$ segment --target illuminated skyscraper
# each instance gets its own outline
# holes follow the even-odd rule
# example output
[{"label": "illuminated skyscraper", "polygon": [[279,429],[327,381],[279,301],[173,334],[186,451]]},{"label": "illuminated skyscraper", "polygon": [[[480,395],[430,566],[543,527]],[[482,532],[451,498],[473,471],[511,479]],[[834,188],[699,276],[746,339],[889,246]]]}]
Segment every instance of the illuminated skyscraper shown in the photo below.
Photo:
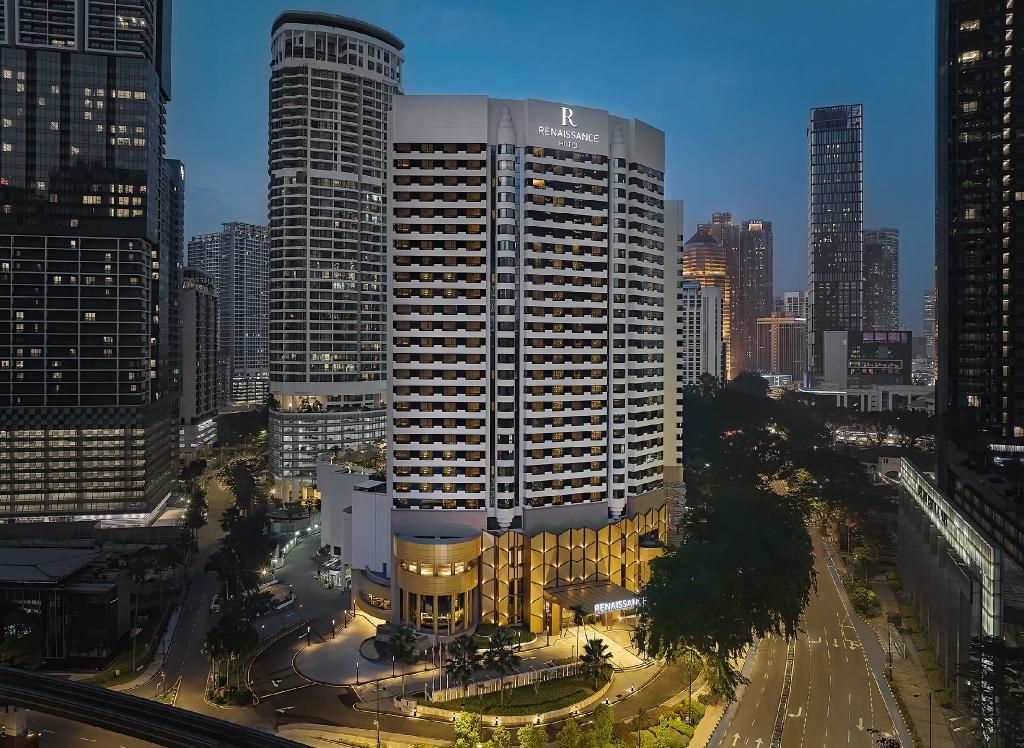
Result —
[{"label": "illuminated skyscraper", "polygon": [[745,370],[757,370],[757,333],[758,319],[771,315],[773,304],[773,235],[771,222],[762,220],[743,221],[739,237],[739,246],[733,266],[731,329],[730,334],[730,367],[733,376]]},{"label": "illuminated skyscraper", "polygon": [[170,0],[127,0],[118,3],[8,0],[0,4],[0,113],[0,331],[0,519],[113,517],[123,521],[146,521],[169,495],[177,469],[179,346],[176,336],[180,269],[181,181],[173,171],[181,165],[164,159],[165,107],[170,97]]},{"label": "illuminated skyscraper", "polygon": [[278,16],[272,28],[269,137],[270,285],[270,467],[285,500],[297,500],[314,479],[316,457],[333,449],[359,448],[382,439],[385,433],[386,321],[385,233],[387,145],[392,99],[402,89],[403,42],[389,32],[358,20],[322,13],[288,11]]},{"label": "illuminated skyscraper", "polygon": [[823,370],[823,332],[863,330],[863,110],[861,104],[811,109],[807,131],[808,181],[808,367],[813,377],[821,377]]},{"label": "illuminated skyscraper", "polygon": [[722,332],[726,347],[726,366],[725,377],[729,377],[728,365],[729,357],[728,353],[731,328],[731,303],[733,290],[728,270],[728,249],[713,236],[706,225],[699,225],[697,230],[683,246],[682,261],[682,274],[685,280],[695,281],[705,288],[719,288],[722,295]]}]

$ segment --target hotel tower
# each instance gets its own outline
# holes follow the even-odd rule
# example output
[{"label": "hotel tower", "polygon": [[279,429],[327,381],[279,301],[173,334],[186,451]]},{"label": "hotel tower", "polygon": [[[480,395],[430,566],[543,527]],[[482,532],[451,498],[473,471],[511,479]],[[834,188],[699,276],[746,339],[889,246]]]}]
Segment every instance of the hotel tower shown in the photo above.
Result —
[{"label": "hotel tower", "polygon": [[[390,504],[391,545],[378,561],[351,560],[355,603],[374,614],[444,637],[472,628],[479,622],[520,623],[534,630],[558,630],[563,612],[578,604],[589,614],[611,615],[631,607],[668,529],[663,489],[664,348],[664,133],[648,125],[580,106],[534,100],[516,101],[473,96],[400,96],[395,98],[389,169],[389,382],[387,483],[364,485]],[[361,535],[359,490],[353,492],[353,537]]]}]

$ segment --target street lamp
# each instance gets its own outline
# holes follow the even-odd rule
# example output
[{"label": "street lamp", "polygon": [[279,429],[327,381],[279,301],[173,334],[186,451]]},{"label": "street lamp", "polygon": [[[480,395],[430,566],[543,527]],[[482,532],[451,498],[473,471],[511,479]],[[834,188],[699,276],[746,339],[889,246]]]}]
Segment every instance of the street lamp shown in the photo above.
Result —
[{"label": "street lamp", "polygon": [[336,637],[336,632],[335,628],[336,622],[334,618],[332,618],[332,640]]},{"label": "street lamp", "polygon": [[396,673],[395,671],[396,665],[395,661],[395,657],[396,656],[392,655],[392,676],[394,677]]},{"label": "street lamp", "polygon": [[307,647],[310,646],[311,628],[311,626],[307,626]]},{"label": "street lamp", "polygon": [[356,683],[358,686],[359,682],[359,661],[357,660],[355,664]]}]

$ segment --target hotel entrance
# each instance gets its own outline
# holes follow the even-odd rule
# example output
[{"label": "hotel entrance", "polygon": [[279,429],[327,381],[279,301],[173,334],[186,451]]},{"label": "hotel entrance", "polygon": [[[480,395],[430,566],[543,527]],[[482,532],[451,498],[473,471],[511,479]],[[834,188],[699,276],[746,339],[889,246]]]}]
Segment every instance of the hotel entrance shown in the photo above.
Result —
[{"label": "hotel entrance", "polygon": [[620,586],[607,581],[598,581],[548,587],[544,588],[545,631],[551,635],[558,635],[563,629],[578,624],[600,624],[609,626],[620,620],[623,616],[634,614],[641,600],[639,596]]}]

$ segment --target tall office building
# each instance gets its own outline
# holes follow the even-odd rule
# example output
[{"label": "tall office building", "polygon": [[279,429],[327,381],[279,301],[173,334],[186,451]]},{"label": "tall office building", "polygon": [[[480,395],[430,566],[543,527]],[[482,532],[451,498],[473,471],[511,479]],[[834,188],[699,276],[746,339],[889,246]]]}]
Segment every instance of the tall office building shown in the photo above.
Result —
[{"label": "tall office building", "polygon": [[900,329],[899,297],[900,268],[899,263],[899,230],[894,228],[876,228],[864,230],[863,269],[863,295],[864,329],[879,331],[894,331]]},{"label": "tall office building", "polygon": [[385,303],[387,142],[393,95],[401,92],[402,41],[388,32],[360,21],[328,14],[288,11],[277,17],[272,28],[269,136],[270,286],[270,390],[274,399],[270,414],[270,466],[284,499],[298,499],[315,476],[316,457],[334,448],[357,447],[383,439],[385,429],[386,319]]},{"label": "tall office building", "polygon": [[182,390],[180,416],[179,448],[183,455],[203,454],[214,442],[217,434],[215,418],[219,405],[220,352],[218,342],[218,299],[216,286],[213,277],[195,268],[185,267],[183,277],[183,290],[181,299],[183,352],[182,363]]},{"label": "tall office building", "polygon": [[[1024,447],[1024,349],[1020,341],[1024,312],[1020,297],[1024,280],[1024,163],[1018,141],[1024,117],[1017,100],[1024,73],[1021,47],[1012,41],[1016,16],[1003,0],[976,0],[961,2],[942,1],[938,5],[937,183],[938,233],[938,353],[939,484],[968,517],[989,534],[1007,557],[1024,566],[1024,527],[1017,490],[1018,478],[996,481],[991,474],[1019,464]],[[989,454],[999,459],[970,457],[979,439],[988,444]]]},{"label": "tall office building", "polygon": [[739,236],[739,245],[733,265],[731,326],[730,337],[730,369],[734,376],[743,370],[757,370],[757,319],[771,315],[773,306],[773,235],[771,222],[762,220],[743,221]]},{"label": "tall office building", "polygon": [[925,341],[925,358],[931,364],[933,371],[936,369],[937,361],[936,351],[937,323],[936,289],[933,288],[924,292],[923,297],[923,337]]},{"label": "tall office building", "polygon": [[823,375],[823,332],[863,330],[863,155],[862,104],[811,109],[807,131],[808,177],[808,368],[815,379]]},{"label": "tall office building", "polygon": [[[536,100],[500,100],[477,96],[399,96],[394,99],[388,303],[390,307],[388,465],[387,484],[394,558],[381,563],[392,570],[389,594],[391,619],[446,636],[489,620],[557,631],[562,613],[578,602],[589,614],[633,607],[650,559],[667,533],[667,511],[663,494],[664,342],[664,133],[641,122],[612,116],[605,111]],[[365,580],[353,570],[355,600],[362,606]]]},{"label": "tall office building", "polygon": [[239,222],[224,223],[221,232],[199,235],[192,238],[188,246],[188,265],[212,276],[218,297],[219,311],[219,342],[222,351],[218,381],[218,402],[236,407],[261,405],[266,402],[269,384],[269,309],[268,276],[269,243],[267,227]]},{"label": "tall office building", "polygon": [[165,106],[170,97],[170,0],[135,0],[117,3],[5,0],[0,25],[0,357],[0,519],[114,517],[127,521],[145,521],[169,494],[176,469],[178,418],[172,328],[178,248],[162,231],[176,222],[164,161]]},{"label": "tall office building", "polygon": [[731,338],[731,304],[733,289],[729,268],[727,247],[714,237],[705,225],[699,224],[696,232],[685,242],[682,255],[682,274],[684,279],[696,282],[706,288],[712,287],[720,289],[722,294],[723,316],[722,327],[726,350],[724,377],[729,378],[729,342]]},{"label": "tall office building", "polygon": [[757,370],[763,373],[780,374],[787,374],[793,377],[793,382],[801,382],[806,369],[806,344],[807,334],[806,319],[775,314],[769,317],[763,317],[757,320]]}]

